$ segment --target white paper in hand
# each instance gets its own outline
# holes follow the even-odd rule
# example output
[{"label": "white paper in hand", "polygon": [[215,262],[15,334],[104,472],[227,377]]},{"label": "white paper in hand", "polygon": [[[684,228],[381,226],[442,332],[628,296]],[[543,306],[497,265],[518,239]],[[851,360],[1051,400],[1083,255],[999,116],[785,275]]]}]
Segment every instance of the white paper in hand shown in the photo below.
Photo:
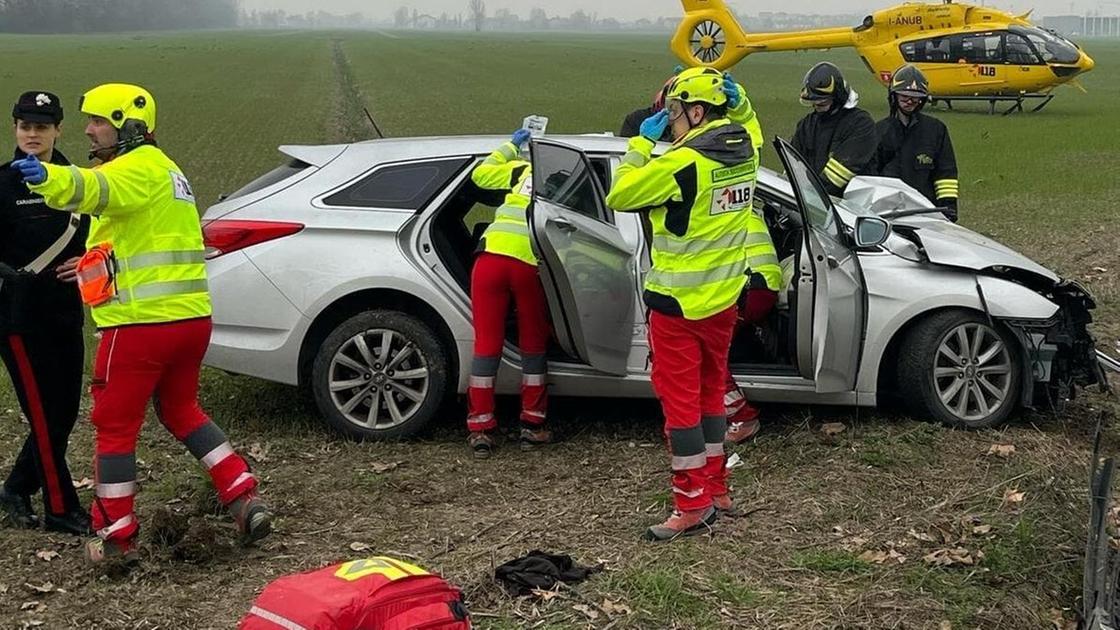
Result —
[{"label": "white paper in hand", "polygon": [[540,137],[545,135],[546,130],[549,119],[545,116],[531,115],[524,118],[522,128],[527,129],[530,133],[532,137]]}]

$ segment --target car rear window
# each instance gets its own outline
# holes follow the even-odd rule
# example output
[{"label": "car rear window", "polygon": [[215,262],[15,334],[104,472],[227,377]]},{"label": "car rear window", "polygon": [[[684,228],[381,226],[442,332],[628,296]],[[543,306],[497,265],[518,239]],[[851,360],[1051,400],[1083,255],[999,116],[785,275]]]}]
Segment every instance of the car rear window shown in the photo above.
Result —
[{"label": "car rear window", "polygon": [[310,164],[297,159],[292,160],[264,174],[232,193],[222,197],[223,200],[232,199],[250,194],[277,183],[283,181],[307,168]]},{"label": "car rear window", "polygon": [[438,192],[442,190],[452,178],[474,160],[469,157],[452,158],[391,165],[376,170],[343,189],[323,199],[323,203],[327,206],[417,210],[426,206]]}]

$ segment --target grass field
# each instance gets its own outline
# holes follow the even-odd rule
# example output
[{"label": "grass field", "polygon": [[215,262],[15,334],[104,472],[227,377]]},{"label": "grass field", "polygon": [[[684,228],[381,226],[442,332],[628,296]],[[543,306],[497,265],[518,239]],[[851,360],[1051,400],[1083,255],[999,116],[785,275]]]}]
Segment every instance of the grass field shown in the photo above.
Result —
[{"label": "grass field", "polygon": [[[567,440],[533,459],[506,448],[491,462],[477,463],[466,453],[459,409],[418,442],[402,444],[353,444],[326,433],[308,402],[293,389],[210,371],[204,375],[203,403],[253,463],[280,515],[277,534],[255,550],[234,549],[229,522],[216,515],[198,465],[152,421],[140,447],[145,564],[126,579],[97,578],[81,564],[80,547],[70,538],[0,529],[0,628],[232,628],[263,585],[277,576],[371,553],[396,554],[441,572],[463,587],[480,628],[1047,628],[1078,605],[1092,424],[1099,410],[1115,404],[1095,395],[1080,399],[1062,415],[1030,413],[1000,430],[965,433],[914,421],[894,413],[770,406],[763,435],[740,451],[746,465],[734,471],[738,497],[749,516],[721,523],[715,536],[654,547],[636,540],[643,527],[663,516],[668,497],[664,453],[657,443],[661,416],[655,404],[557,400],[552,415]],[[675,64],[663,36],[435,35],[406,33],[227,33],[61,37],[0,36],[0,97],[12,100],[24,89],[48,89],[62,95],[69,116],[63,148],[78,163],[86,154],[76,97],[103,80],[145,84],[158,98],[160,143],[190,177],[203,206],[276,164],[279,144],[332,142],[370,137],[361,106],[368,106],[388,136],[512,131],[527,113],[545,114],[556,132],[616,131],[625,113],[645,103]],[[1095,328],[1101,348],[1120,350],[1120,251],[1114,233],[1120,217],[1120,42],[1088,41],[1098,68],[1082,79],[1087,95],[1067,87],[1041,114],[1000,117],[974,112],[945,113],[961,164],[962,222],[1089,286],[1100,302]],[[788,136],[804,111],[795,98],[803,73],[823,57],[839,62],[875,117],[887,111],[884,96],[852,51],[752,56],[737,68],[768,134]],[[606,562],[606,572],[545,600],[508,598],[490,579],[493,566],[535,548],[574,555],[580,563]],[[0,384],[0,467],[7,471],[26,430],[9,386]],[[157,513],[190,522],[188,538],[171,549],[150,539]],[[76,478],[90,477],[91,427],[84,421],[73,434],[71,460]],[[922,557],[959,546],[971,562],[937,566]],[[821,434],[822,422],[843,422],[848,428],[836,437]],[[994,442],[1017,447],[1008,458],[985,454]],[[40,560],[39,551],[56,551],[57,560]]]}]

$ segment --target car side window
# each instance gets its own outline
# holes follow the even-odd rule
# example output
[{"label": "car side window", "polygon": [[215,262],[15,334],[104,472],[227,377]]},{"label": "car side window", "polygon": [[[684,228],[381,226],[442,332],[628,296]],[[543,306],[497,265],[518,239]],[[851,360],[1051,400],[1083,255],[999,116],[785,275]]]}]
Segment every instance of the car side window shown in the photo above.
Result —
[{"label": "car side window", "polygon": [[582,153],[572,148],[537,141],[533,146],[533,192],[536,197],[579,213],[591,218],[607,223],[601,184],[601,176]]},{"label": "car side window", "polygon": [[339,207],[393,209],[417,211],[425,207],[448,183],[452,178],[474,160],[470,156],[388,165],[377,169],[339,191],[325,197],[322,201],[325,205]]}]

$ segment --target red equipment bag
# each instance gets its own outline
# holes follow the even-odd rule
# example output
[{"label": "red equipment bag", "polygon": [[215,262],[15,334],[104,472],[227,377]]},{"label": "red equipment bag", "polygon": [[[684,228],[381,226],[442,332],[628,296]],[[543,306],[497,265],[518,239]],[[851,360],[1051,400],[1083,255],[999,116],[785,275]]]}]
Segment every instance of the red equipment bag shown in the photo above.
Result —
[{"label": "red equipment bag", "polygon": [[279,578],[265,588],[239,626],[241,630],[468,630],[472,627],[460,590],[440,577],[416,566],[387,557],[373,557]]}]

